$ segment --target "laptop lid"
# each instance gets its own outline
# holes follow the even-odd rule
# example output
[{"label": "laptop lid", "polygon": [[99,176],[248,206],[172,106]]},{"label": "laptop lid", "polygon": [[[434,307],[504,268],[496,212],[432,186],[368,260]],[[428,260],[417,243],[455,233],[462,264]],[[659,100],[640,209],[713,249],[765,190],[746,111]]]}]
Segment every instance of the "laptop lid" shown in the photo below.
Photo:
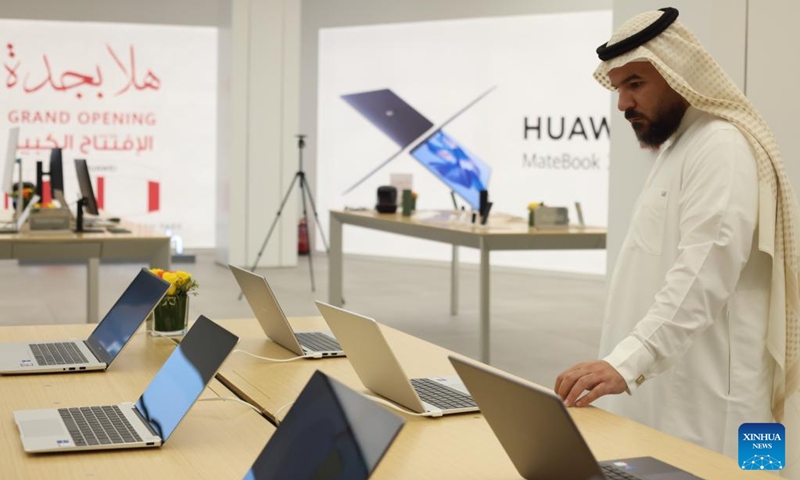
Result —
[{"label": "laptop lid", "polygon": [[135,405],[142,417],[161,438],[163,444],[171,435],[177,426],[201,394],[207,384],[214,376],[238,341],[238,337],[201,315],[152,380]]},{"label": "laptop lid", "polygon": [[277,431],[270,439],[244,479],[249,480],[269,480],[283,478],[298,480],[366,480],[374,470],[403,426],[404,420],[321,372],[316,371],[300,394]]},{"label": "laptop lid", "polygon": [[2,192],[11,195],[13,192],[13,185],[14,181],[13,176],[16,157],[20,127],[13,127],[9,129],[8,140],[6,146],[7,148],[5,161],[3,170],[2,187],[1,185]]},{"label": "laptop lid", "polygon": [[253,312],[266,335],[275,342],[299,355],[305,355],[285,315],[269,285],[265,277],[237,267],[233,265],[228,265]]},{"label": "laptop lid", "polygon": [[526,479],[547,480],[592,480],[605,478],[597,462],[559,397],[548,390],[477,362],[451,356],[450,360],[500,442],[521,476]]},{"label": "laptop lid", "polygon": [[15,227],[17,232],[21,231],[35,205],[38,204],[41,198],[38,195],[34,194],[20,215],[16,221]]},{"label": "laptop lid", "polygon": [[370,390],[380,395],[419,413],[426,411],[421,401],[375,320],[317,301],[316,305],[342,347],[350,362],[363,384]]},{"label": "laptop lid", "polygon": [[170,284],[147,270],[142,268],[134,279],[90,335],[86,342],[88,346],[100,362],[110,365],[153,309],[161,300],[169,288]]},{"label": "laptop lid", "polygon": [[387,89],[363,92],[340,96],[341,98],[359,112],[386,135],[401,147],[407,146],[433,126],[431,122],[392,91]]}]

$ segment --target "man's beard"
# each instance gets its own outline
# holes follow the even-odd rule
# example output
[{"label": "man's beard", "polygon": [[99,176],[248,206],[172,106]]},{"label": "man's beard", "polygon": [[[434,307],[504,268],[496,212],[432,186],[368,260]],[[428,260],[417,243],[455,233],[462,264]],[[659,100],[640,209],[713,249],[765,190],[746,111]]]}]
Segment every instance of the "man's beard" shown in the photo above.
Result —
[{"label": "man's beard", "polygon": [[657,148],[665,142],[671,135],[677,131],[686,109],[684,103],[680,101],[675,101],[665,105],[660,105],[652,119],[631,108],[625,111],[625,118],[629,120],[638,119],[645,119],[647,124],[632,122],[631,125],[641,145],[648,148]]}]

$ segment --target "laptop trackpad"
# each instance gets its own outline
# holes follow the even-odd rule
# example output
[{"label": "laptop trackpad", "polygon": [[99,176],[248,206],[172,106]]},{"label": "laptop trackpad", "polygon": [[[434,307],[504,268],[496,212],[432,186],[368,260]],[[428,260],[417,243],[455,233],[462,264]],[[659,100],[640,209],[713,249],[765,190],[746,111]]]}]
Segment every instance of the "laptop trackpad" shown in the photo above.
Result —
[{"label": "laptop trackpad", "polygon": [[28,438],[50,437],[57,436],[63,436],[65,429],[63,422],[59,420],[49,419],[44,419],[40,420],[28,420],[20,422],[20,430],[24,432],[24,436]]}]

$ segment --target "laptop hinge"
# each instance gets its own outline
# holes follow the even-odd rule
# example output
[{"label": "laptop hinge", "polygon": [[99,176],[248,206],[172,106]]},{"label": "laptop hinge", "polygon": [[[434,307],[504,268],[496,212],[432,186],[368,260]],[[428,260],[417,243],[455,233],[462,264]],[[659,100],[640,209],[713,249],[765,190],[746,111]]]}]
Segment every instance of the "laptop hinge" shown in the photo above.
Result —
[{"label": "laptop hinge", "polygon": [[87,340],[83,340],[84,345],[85,345],[90,352],[94,355],[96,360],[100,363],[105,363],[98,354],[92,346]]},{"label": "laptop hinge", "polygon": [[141,413],[138,408],[134,403],[133,411],[135,412],[142,422],[153,436],[161,438],[163,444],[164,440],[155,430],[152,426]]}]

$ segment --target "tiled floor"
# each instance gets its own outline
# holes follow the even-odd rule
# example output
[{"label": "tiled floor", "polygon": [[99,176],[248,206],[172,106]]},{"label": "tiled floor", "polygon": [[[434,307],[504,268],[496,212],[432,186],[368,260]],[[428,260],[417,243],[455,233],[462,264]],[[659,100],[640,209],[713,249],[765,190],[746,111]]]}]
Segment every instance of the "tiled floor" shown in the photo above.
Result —
[{"label": "tiled floor", "polygon": [[[570,275],[501,268],[492,270],[492,364],[549,387],[560,371],[576,362],[596,357],[605,295],[604,277]],[[471,357],[478,357],[478,269],[472,265],[461,266],[460,313],[454,317],[449,315],[449,265],[445,263],[409,262],[371,257],[347,256],[345,260],[345,307],[374,318],[378,321]],[[20,266],[11,260],[0,263],[0,325],[60,323],[79,323],[85,319],[86,269],[80,265]],[[199,295],[191,299],[190,314],[193,318],[202,313],[211,318],[250,318],[252,314],[246,302],[237,300],[238,288],[227,268],[216,264],[210,251],[198,252],[196,264],[173,266],[193,272],[201,285]],[[327,300],[327,260],[324,255],[314,255],[317,292],[311,293],[307,258],[302,256],[296,268],[259,269],[272,286],[287,315],[292,316],[317,315],[314,299]],[[102,317],[143,264],[117,264],[100,266],[100,312]]]}]

